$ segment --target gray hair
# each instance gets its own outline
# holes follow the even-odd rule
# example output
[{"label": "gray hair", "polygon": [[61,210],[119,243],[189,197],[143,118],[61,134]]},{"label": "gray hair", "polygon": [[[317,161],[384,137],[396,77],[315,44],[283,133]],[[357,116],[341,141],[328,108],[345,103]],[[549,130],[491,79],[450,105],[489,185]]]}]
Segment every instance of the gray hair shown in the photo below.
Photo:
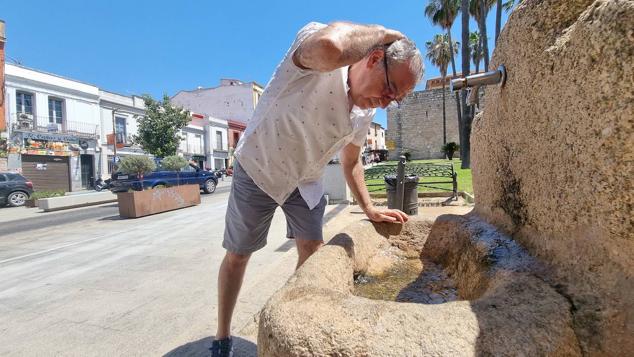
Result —
[{"label": "gray hair", "polygon": [[403,38],[394,42],[387,47],[386,54],[388,62],[404,63],[409,62],[409,66],[412,73],[415,75],[417,84],[422,79],[424,72],[424,63],[420,52],[415,43],[407,38]]}]

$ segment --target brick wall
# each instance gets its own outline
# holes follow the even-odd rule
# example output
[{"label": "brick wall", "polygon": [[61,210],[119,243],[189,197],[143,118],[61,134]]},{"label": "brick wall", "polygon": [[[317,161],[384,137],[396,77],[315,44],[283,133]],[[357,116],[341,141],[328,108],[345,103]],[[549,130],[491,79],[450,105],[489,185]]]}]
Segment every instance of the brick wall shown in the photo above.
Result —
[{"label": "brick wall", "polygon": [[[389,109],[387,113],[387,133],[386,138],[390,148],[390,159],[396,159],[402,151],[410,151],[412,159],[426,159],[445,158],[442,151],[443,139],[442,89],[434,89],[414,92],[405,98],[400,108],[396,109]],[[447,142],[454,142],[459,143],[459,134],[455,95],[447,89],[445,90],[446,122]],[[483,107],[482,90],[480,90],[480,98],[481,110]]]}]

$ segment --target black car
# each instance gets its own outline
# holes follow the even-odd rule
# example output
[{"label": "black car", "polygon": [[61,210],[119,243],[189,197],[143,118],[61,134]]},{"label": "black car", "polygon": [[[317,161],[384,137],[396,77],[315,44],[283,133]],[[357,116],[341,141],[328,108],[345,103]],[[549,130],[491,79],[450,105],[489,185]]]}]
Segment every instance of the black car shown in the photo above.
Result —
[{"label": "black car", "polygon": [[30,197],[33,192],[33,186],[32,182],[27,180],[24,176],[16,173],[0,173],[0,207],[8,204],[14,207],[23,206],[26,200]]},{"label": "black car", "polygon": [[164,170],[159,167],[158,170],[143,176],[143,183],[138,179],[137,175],[116,172],[112,174],[112,178],[110,184],[110,190],[113,192],[125,192],[129,190],[140,190],[149,188],[174,186],[188,184],[197,184],[205,193],[209,194],[215,191],[218,181],[217,177],[212,172],[200,169],[198,166],[190,165],[178,172]]}]

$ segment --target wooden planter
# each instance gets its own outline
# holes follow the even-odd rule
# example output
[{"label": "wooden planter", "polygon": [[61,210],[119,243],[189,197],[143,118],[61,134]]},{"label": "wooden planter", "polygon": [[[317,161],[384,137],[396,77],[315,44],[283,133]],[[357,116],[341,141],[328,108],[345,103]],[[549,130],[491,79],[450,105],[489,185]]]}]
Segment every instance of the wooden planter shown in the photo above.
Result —
[{"label": "wooden planter", "polygon": [[149,215],[186,207],[197,205],[201,202],[199,185],[182,185],[165,188],[160,188],[141,191],[137,191],[117,193],[119,213],[122,218],[136,218]]},{"label": "wooden planter", "polygon": [[36,200],[32,198],[31,198],[27,200],[26,199],[24,207],[31,208],[37,207]]}]

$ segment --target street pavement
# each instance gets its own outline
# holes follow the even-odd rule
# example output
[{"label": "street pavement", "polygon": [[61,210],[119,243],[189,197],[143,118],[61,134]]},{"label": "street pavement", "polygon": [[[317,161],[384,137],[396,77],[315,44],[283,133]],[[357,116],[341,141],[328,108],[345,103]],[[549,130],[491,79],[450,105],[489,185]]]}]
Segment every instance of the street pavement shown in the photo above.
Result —
[{"label": "street pavement", "polygon": [[[44,214],[34,209],[24,213],[30,215],[25,219],[0,218],[0,352],[1,356],[205,356],[216,328],[217,274],[224,251],[221,246],[228,195],[227,184],[212,195],[203,195],[201,205],[136,219],[119,219],[116,206],[111,204]],[[280,287],[293,272],[296,256],[293,242],[285,238],[286,224],[282,211],[277,209],[269,234],[267,246],[251,258],[234,318],[235,331],[247,325],[272,293]],[[255,355],[255,343],[236,337],[239,355]],[[337,206],[328,206],[329,218],[341,209]]]}]

